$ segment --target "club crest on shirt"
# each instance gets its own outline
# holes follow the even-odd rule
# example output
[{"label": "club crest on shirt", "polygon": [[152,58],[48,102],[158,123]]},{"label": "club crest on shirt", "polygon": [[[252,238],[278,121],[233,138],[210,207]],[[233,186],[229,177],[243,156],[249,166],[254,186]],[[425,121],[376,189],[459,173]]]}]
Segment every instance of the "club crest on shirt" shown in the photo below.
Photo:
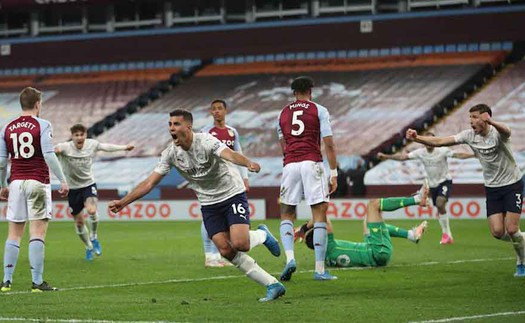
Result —
[{"label": "club crest on shirt", "polygon": [[232,138],[234,136],[234,132],[230,129],[228,129],[228,133]]},{"label": "club crest on shirt", "polygon": [[205,150],[201,147],[197,146],[195,149],[195,160],[196,158],[197,162],[202,163],[206,162],[208,159],[206,155],[206,154]]}]

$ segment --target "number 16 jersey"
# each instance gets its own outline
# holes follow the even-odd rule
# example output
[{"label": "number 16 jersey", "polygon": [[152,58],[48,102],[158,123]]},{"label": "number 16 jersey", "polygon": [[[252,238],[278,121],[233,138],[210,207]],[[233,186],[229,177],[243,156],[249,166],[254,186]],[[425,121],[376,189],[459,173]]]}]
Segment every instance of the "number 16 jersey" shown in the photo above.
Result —
[{"label": "number 16 jersey", "polygon": [[45,153],[55,152],[52,142],[52,128],[50,123],[46,120],[31,116],[20,116],[3,127],[0,133],[0,157],[7,158],[10,154],[11,162],[11,173],[10,180],[36,180],[44,184],[50,184],[49,169],[44,158]]},{"label": "number 16 jersey", "polygon": [[279,139],[283,139],[285,144],[284,153],[284,165],[307,160],[317,162],[322,162],[321,147],[320,149],[321,138],[332,136],[332,133],[328,111],[325,107],[311,101],[298,100],[283,108],[279,115],[278,130]]}]

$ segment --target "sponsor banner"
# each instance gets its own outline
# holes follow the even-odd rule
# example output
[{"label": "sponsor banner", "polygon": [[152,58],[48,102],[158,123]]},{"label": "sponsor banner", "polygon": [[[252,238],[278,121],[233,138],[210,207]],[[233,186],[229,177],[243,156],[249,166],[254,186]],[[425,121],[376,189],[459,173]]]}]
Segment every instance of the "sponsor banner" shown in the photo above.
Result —
[{"label": "sponsor banner", "polygon": [[[451,219],[486,219],[486,211],[485,198],[451,198],[447,204],[447,213]],[[332,219],[362,220],[366,214],[368,199],[333,199],[329,204],[327,215]],[[425,207],[415,206],[403,208],[390,212],[384,211],[382,214],[384,219],[423,219],[438,218],[437,209],[430,206]],[[311,209],[303,202],[297,207],[297,213],[298,219],[302,219],[306,220],[311,218]]]},{"label": "sponsor banner", "polygon": [[[200,209],[200,205],[197,200],[166,200],[162,201],[138,201],[129,205],[117,214],[110,212],[108,208],[109,201],[99,201],[98,206],[99,218],[103,221],[162,221],[185,220],[201,220],[202,216]],[[250,212],[250,218],[254,220],[264,220],[266,217],[266,209],[265,200],[261,199],[253,199],[249,200]],[[53,221],[64,221],[72,219],[67,202],[65,201],[53,202]],[[0,205],[0,221],[5,221],[7,207],[7,203],[3,202]],[[85,210],[84,217],[87,217]]]}]

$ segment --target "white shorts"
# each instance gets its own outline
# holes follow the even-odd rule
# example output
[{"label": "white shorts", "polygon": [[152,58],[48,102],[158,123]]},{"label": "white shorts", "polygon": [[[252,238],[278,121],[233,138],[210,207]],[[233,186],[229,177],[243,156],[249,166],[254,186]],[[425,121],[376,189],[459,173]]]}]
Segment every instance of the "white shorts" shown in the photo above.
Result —
[{"label": "white shorts", "polygon": [[283,170],[280,192],[280,200],[283,204],[295,206],[299,204],[303,197],[308,205],[314,205],[323,202],[329,202],[328,179],[322,162],[302,161],[303,162],[291,163],[286,165]]},{"label": "white shorts", "polygon": [[52,218],[52,211],[51,188],[51,184],[44,184],[35,180],[14,180],[9,185],[9,191],[7,215],[6,216],[7,220],[13,222],[24,222],[33,220],[50,219]]}]

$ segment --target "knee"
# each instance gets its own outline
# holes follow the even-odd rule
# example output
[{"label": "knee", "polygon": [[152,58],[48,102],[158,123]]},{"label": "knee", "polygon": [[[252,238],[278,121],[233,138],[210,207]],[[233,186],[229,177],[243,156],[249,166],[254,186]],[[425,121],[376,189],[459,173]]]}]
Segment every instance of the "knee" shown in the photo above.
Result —
[{"label": "knee", "polygon": [[378,199],[374,199],[369,201],[367,206],[369,210],[370,209],[380,210],[380,200]]},{"label": "knee", "polygon": [[241,240],[236,240],[232,241],[232,246],[235,250],[243,252],[246,252],[250,250],[250,245],[249,240],[243,239]]},{"label": "knee", "polygon": [[506,232],[511,236],[518,232],[519,230],[519,226],[515,224],[508,224],[506,227]]},{"label": "knee", "polygon": [[505,232],[504,228],[493,228],[492,227],[491,232],[494,238],[498,239],[502,239],[504,237],[505,233]]},{"label": "knee", "polygon": [[90,216],[95,215],[97,211],[97,207],[94,205],[88,205],[90,206],[86,206],[86,210],[87,212]]}]

